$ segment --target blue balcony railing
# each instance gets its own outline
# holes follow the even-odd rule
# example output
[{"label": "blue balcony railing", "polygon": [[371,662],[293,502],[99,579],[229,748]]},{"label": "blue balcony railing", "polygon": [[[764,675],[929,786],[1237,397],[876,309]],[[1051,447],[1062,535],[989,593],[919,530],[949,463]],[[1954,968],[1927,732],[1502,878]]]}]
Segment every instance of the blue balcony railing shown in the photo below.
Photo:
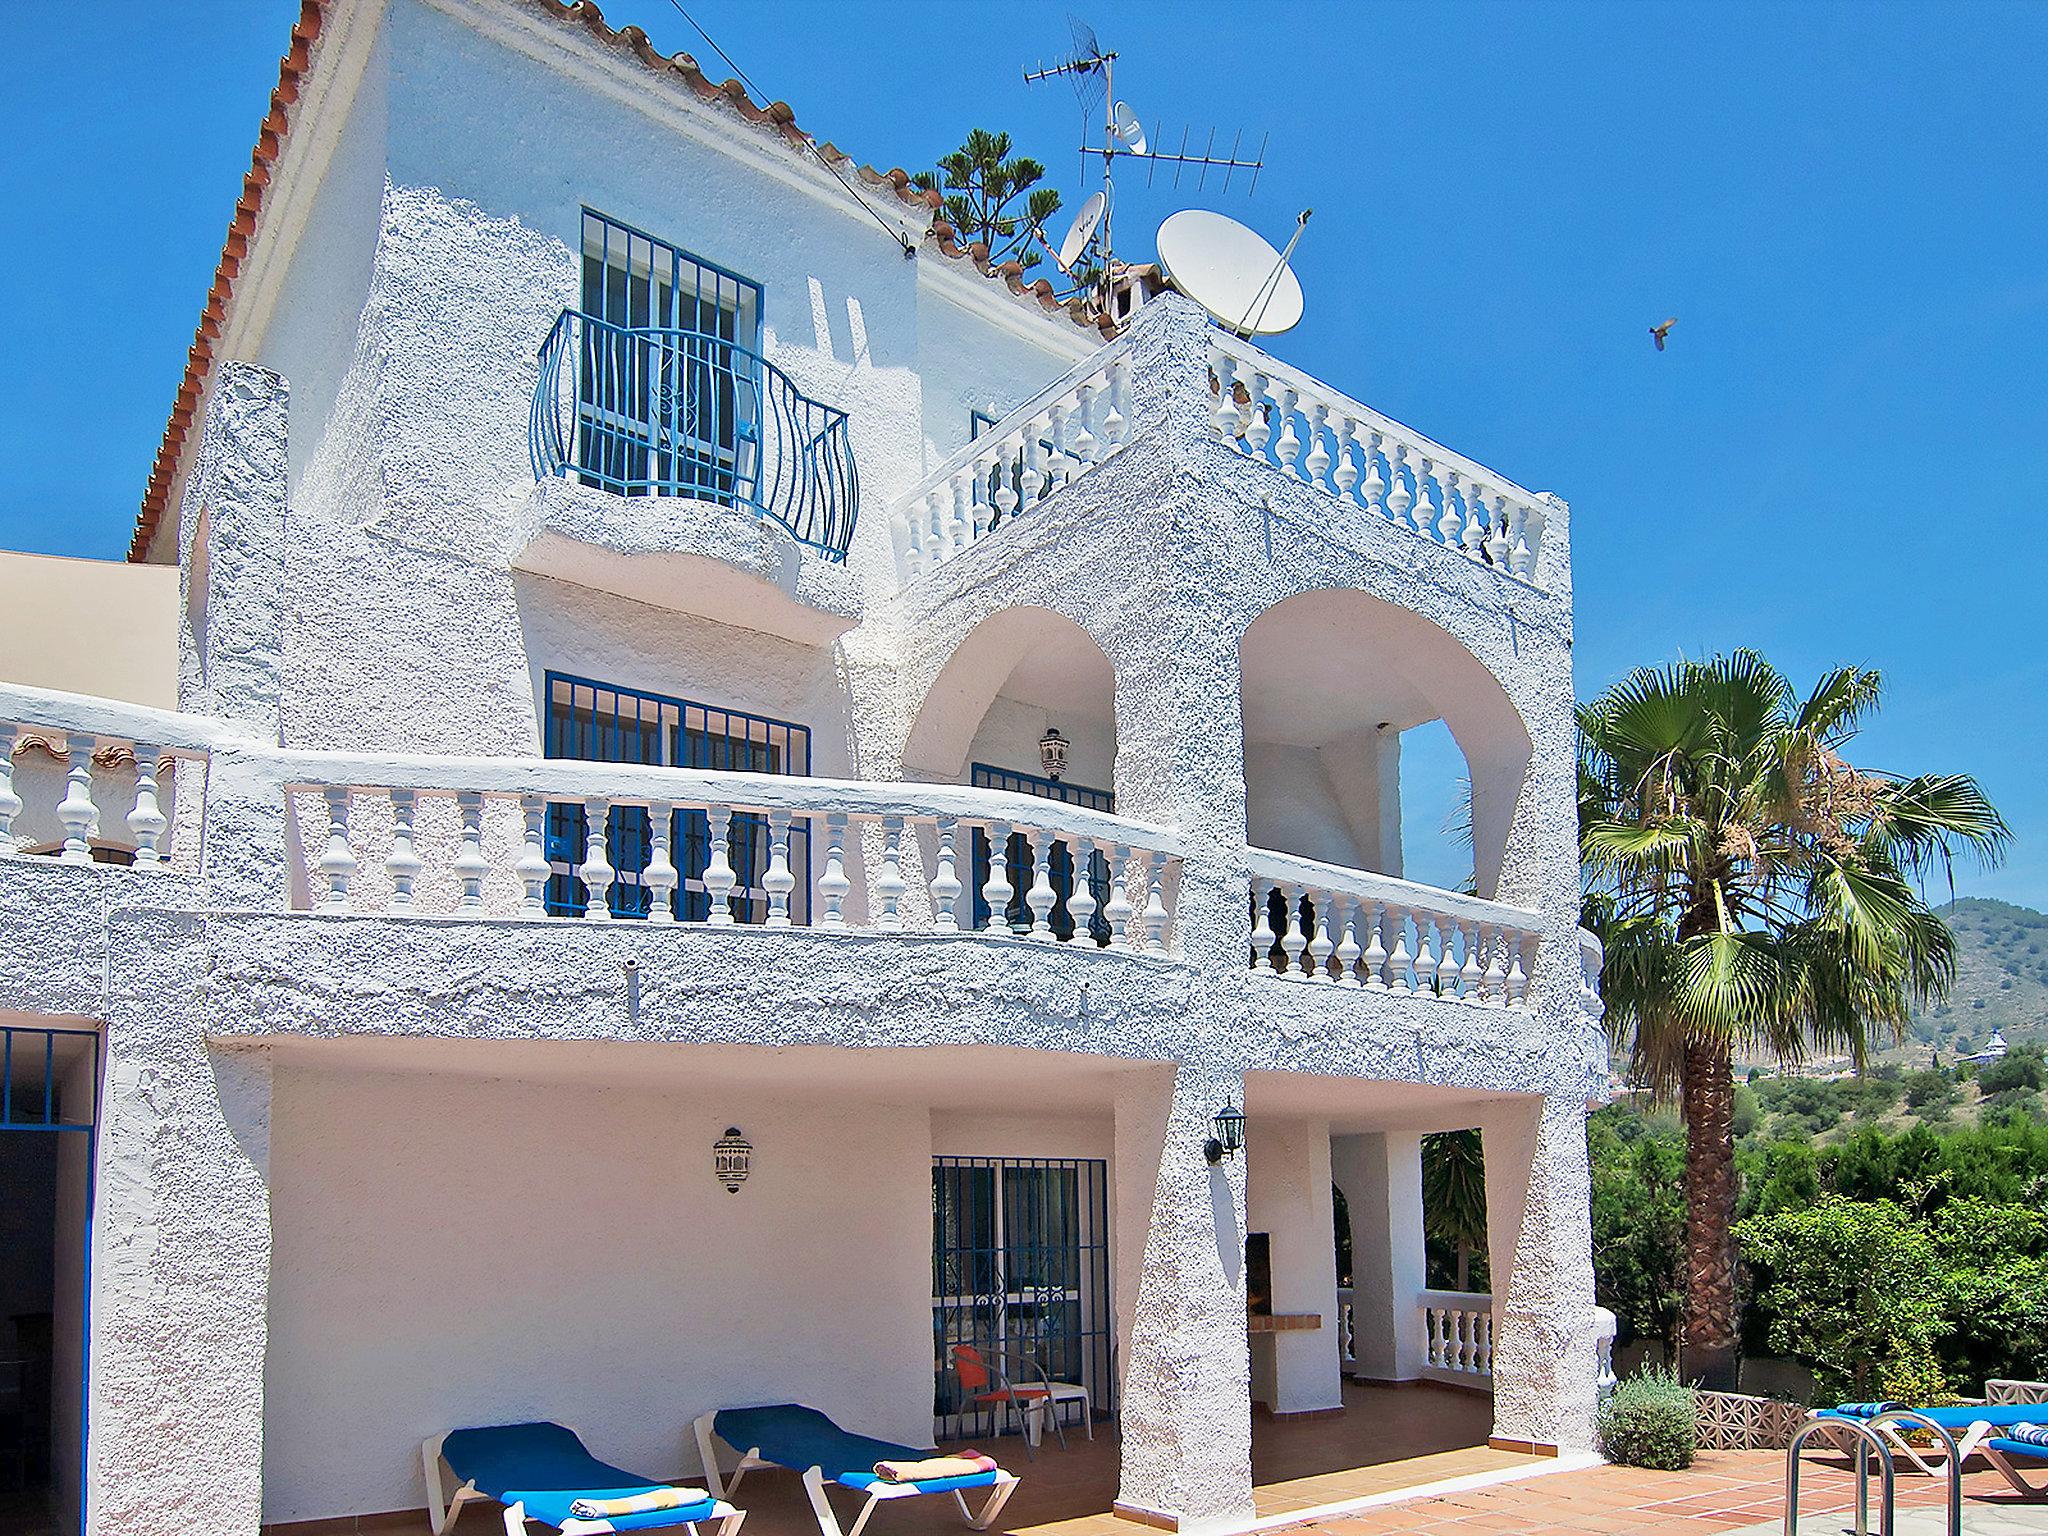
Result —
[{"label": "blue balcony railing", "polygon": [[858,483],[845,412],[802,395],[778,367],[732,340],[700,331],[621,327],[576,311],[564,311],[539,351],[540,375],[530,418],[530,448],[536,479],[567,478],[620,495],[685,497],[745,508],[778,522],[802,543],[833,559],[844,559],[857,515]]}]

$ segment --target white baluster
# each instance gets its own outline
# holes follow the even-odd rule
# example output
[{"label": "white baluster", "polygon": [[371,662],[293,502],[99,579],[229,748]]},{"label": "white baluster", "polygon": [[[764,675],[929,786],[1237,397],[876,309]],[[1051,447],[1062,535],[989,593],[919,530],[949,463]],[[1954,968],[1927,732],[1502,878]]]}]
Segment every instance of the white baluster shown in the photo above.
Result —
[{"label": "white baluster", "polygon": [[1303,463],[1304,477],[1309,483],[1323,485],[1331,463],[1331,456],[1326,440],[1325,431],[1329,412],[1326,404],[1314,403],[1309,412],[1309,448]]},{"label": "white baluster", "polygon": [[1103,917],[1109,929],[1110,947],[1119,950],[1128,950],[1134,947],[1131,927],[1135,918],[1135,912],[1126,891],[1128,851],[1121,843],[1109,847],[1108,898],[1103,907]]},{"label": "white baluster", "polygon": [[1406,456],[1406,450],[1383,436],[1387,460],[1388,489],[1385,498],[1386,511],[1391,520],[1399,526],[1407,526],[1406,514],[1414,499],[1402,477],[1401,473]]},{"label": "white baluster", "polygon": [[1354,898],[1347,898],[1341,938],[1336,947],[1335,954],[1339,967],[1337,981],[1342,987],[1357,988],[1361,985],[1357,972],[1357,966],[1363,952],[1357,940],[1356,934],[1360,903]]},{"label": "white baluster", "polygon": [[1077,430],[1072,445],[1073,451],[1084,466],[1092,466],[1098,459],[1098,442],[1090,429],[1094,402],[1098,393],[1098,386],[1091,380],[1080,385],[1077,392],[1078,408],[1074,419]]},{"label": "white baluster", "polygon": [[1031,915],[1030,933],[1033,938],[1050,939],[1054,937],[1049,920],[1051,912],[1058,899],[1050,879],[1050,854],[1053,843],[1050,834],[1041,829],[1032,829],[1027,833],[1033,861],[1033,878],[1025,896],[1025,904]]},{"label": "white baluster", "polygon": [[1249,415],[1248,425],[1241,435],[1250,445],[1254,456],[1263,457],[1267,443],[1272,439],[1272,424],[1268,407],[1270,400],[1268,389],[1269,381],[1264,374],[1254,371],[1248,383],[1249,394],[1247,404]]},{"label": "white baluster", "polygon": [[974,493],[969,502],[972,535],[970,542],[977,541],[986,535],[992,525],[992,514],[994,509],[992,480],[1001,461],[992,451],[985,450],[975,461]]},{"label": "white baluster", "polygon": [[1460,968],[1455,956],[1457,925],[1447,920],[1440,920],[1437,924],[1439,935],[1439,962],[1436,973],[1438,994],[1448,1000],[1456,997]]},{"label": "white baluster", "polygon": [[[1368,509],[1377,515],[1386,516],[1385,497],[1388,483],[1381,473],[1377,449],[1384,440],[1383,434],[1370,431],[1362,442],[1365,476],[1361,486],[1361,497]],[[1394,469],[1391,456],[1388,460],[1389,474]]]},{"label": "white baluster", "polygon": [[1394,992],[1409,994],[1416,990],[1410,971],[1413,958],[1407,946],[1406,910],[1391,904],[1386,908],[1396,941],[1388,960],[1388,988]]},{"label": "white baluster", "polygon": [[394,788],[388,793],[392,809],[391,846],[383,865],[392,887],[388,905],[390,911],[403,912],[415,906],[414,885],[424,866],[415,848],[416,793],[409,789]]},{"label": "white baluster", "polygon": [[1510,547],[1506,532],[1507,520],[1505,499],[1497,493],[1490,498],[1482,497],[1482,517],[1487,531],[1482,546],[1489,562],[1498,569],[1507,571]]},{"label": "white baluster", "polygon": [[926,510],[929,530],[925,556],[929,564],[934,567],[944,562],[952,551],[949,530],[952,495],[949,484],[932,490],[926,498]]},{"label": "white baluster", "polygon": [[764,926],[771,929],[785,929],[792,926],[791,895],[797,883],[789,859],[791,820],[789,812],[777,810],[768,814],[769,863],[761,881],[767,896],[767,910]]},{"label": "white baluster", "polygon": [[1442,1368],[1445,1362],[1444,1314],[1442,1308],[1431,1306],[1426,1309],[1428,1339],[1426,1355],[1428,1362],[1433,1366]]},{"label": "white baluster", "polygon": [[617,872],[608,859],[608,826],[609,802],[601,797],[584,801],[587,831],[585,856],[579,868],[579,874],[586,887],[585,917],[594,920],[609,920],[608,896]]},{"label": "white baluster", "polygon": [[1024,465],[1021,476],[1021,504],[1024,510],[1029,511],[1040,498],[1046,483],[1046,477],[1043,467],[1044,450],[1042,442],[1045,418],[1037,417],[1027,424],[1025,431],[1024,452]]},{"label": "white baluster", "polygon": [[988,823],[985,835],[989,850],[989,870],[982,887],[982,900],[988,911],[984,932],[995,934],[1008,931],[1008,905],[1015,892],[1007,877],[1009,826],[1005,821]]},{"label": "white baluster", "polygon": [[826,818],[826,849],[822,869],[816,883],[823,906],[818,925],[831,930],[845,927],[843,904],[851,888],[851,882],[845,872],[844,851],[847,817],[841,813],[831,813]]},{"label": "white baluster", "polygon": [[[1019,498],[1013,483],[1012,465],[1017,461],[1015,456],[1006,454],[999,457],[996,465],[994,499],[999,518],[1007,521],[1014,515],[1019,504]],[[1015,440],[1021,456],[1022,443],[1020,438]]]},{"label": "white baluster", "polygon": [[1095,841],[1090,838],[1069,839],[1073,870],[1067,905],[1072,925],[1072,941],[1079,943],[1093,942],[1089,927],[1097,908],[1097,900],[1092,889],[1092,870]]},{"label": "white baluster", "polygon": [[1274,451],[1280,469],[1291,476],[1300,478],[1299,460],[1301,449],[1301,440],[1296,428],[1296,412],[1299,400],[1299,393],[1291,388],[1283,388],[1280,395],[1280,410],[1281,431]]},{"label": "white baluster", "polygon": [[[1448,549],[1457,550],[1464,521],[1455,503],[1451,489],[1445,488],[1445,478],[1441,466],[1430,463],[1429,467],[1434,475],[1439,489],[1441,501],[1441,515],[1434,521],[1439,541]],[[1448,478],[1454,487],[1456,476],[1452,475]]]},{"label": "white baluster", "polygon": [[136,787],[134,804],[126,820],[136,848],[133,863],[138,867],[156,867],[168,862],[161,842],[170,822],[161,809],[157,776],[160,754],[155,746],[139,742],[135,745]]},{"label": "white baluster", "polygon": [[958,877],[956,844],[957,824],[952,817],[941,817],[938,823],[937,838],[936,871],[930,887],[934,908],[934,921],[937,931],[948,934],[959,931],[957,904],[964,886]]},{"label": "white baluster", "polygon": [[1365,967],[1363,983],[1365,989],[1379,991],[1388,988],[1382,974],[1389,958],[1381,937],[1381,920],[1384,909],[1378,902],[1367,902],[1368,942],[1362,959]]},{"label": "white baluster", "polygon": [[1506,990],[1507,970],[1502,954],[1509,940],[1506,932],[1496,927],[1483,930],[1488,936],[1488,958],[1482,985],[1485,1004],[1490,1008],[1503,1008],[1507,1002]]},{"label": "white baluster", "polygon": [[1049,408],[1050,432],[1047,440],[1049,448],[1048,471],[1048,494],[1062,488],[1072,477],[1072,468],[1066,452],[1068,407],[1062,399],[1053,403]]},{"label": "white baluster", "polygon": [[1147,952],[1160,953],[1167,949],[1165,934],[1168,921],[1168,914],[1163,901],[1165,856],[1155,851],[1148,854],[1146,862],[1147,882],[1147,897],[1143,916]]},{"label": "white baluster", "polygon": [[1518,539],[1510,556],[1510,569],[1516,575],[1528,580],[1533,580],[1540,551],[1543,533],[1547,523],[1547,514],[1541,505],[1530,505],[1524,510]]},{"label": "white baluster", "polygon": [[1507,1005],[1511,1008],[1523,1006],[1527,991],[1528,977],[1523,960],[1523,946],[1529,941],[1521,939],[1514,942],[1511,964],[1506,979]]},{"label": "white baluster", "polygon": [[523,828],[522,850],[514,870],[524,889],[521,912],[526,918],[540,918],[546,915],[545,892],[552,871],[546,855],[545,828],[547,809],[545,798],[533,793],[521,797]]},{"label": "white baluster", "polygon": [[1121,446],[1126,439],[1128,427],[1128,419],[1124,408],[1127,402],[1131,367],[1129,357],[1126,353],[1117,355],[1111,365],[1106,414],[1103,423],[1106,452]]},{"label": "white baluster", "polygon": [[891,536],[897,555],[899,569],[906,579],[914,577],[920,570],[920,552],[912,515],[900,507],[892,510],[890,521]]},{"label": "white baluster", "polygon": [[[1462,547],[1468,558],[1483,563],[1486,528],[1483,503],[1477,482],[1466,484],[1464,494],[1465,516],[1461,539]],[[1454,473],[1452,478],[1455,485],[1457,477]]]},{"label": "white baluster", "polygon": [[1482,984],[1484,977],[1484,970],[1478,959],[1481,931],[1480,924],[1468,923],[1463,926],[1464,944],[1464,958],[1459,974],[1461,1000],[1474,1005],[1483,1004]]},{"label": "white baluster", "polygon": [[[326,880],[327,887],[321,906],[328,911],[346,911],[349,905],[348,886],[357,864],[349,842],[349,825],[352,791],[345,787],[329,787],[323,792],[329,821],[325,849],[316,865]],[[65,856],[69,860],[71,845],[67,840]]]},{"label": "white baluster", "polygon": [[901,907],[907,884],[901,872],[902,856],[903,819],[899,816],[885,816],[882,821],[882,843],[881,864],[874,887],[878,910],[875,925],[878,930],[886,932],[901,932],[904,926]]},{"label": "white baluster", "polygon": [[731,808],[711,805],[706,811],[709,834],[709,851],[702,879],[709,898],[708,926],[731,926],[735,923],[731,897],[738,881],[729,858]]},{"label": "white baluster", "polygon": [[950,485],[952,505],[948,522],[948,543],[950,551],[956,555],[965,549],[979,534],[978,521],[984,514],[978,509],[975,490],[980,465],[971,464],[954,473]]},{"label": "white baluster", "polygon": [[67,785],[65,794],[57,808],[57,818],[67,832],[58,861],[71,864],[91,864],[91,839],[97,829],[98,813],[93,798],[92,760],[95,747],[93,739],[74,735],[69,738]]},{"label": "white baluster", "polygon": [[1314,931],[1307,948],[1311,964],[1309,974],[1312,981],[1325,982],[1333,980],[1329,970],[1329,960],[1336,947],[1330,935],[1329,908],[1334,897],[1324,892],[1313,892],[1310,897],[1314,912]]},{"label": "white baluster", "polygon": [[649,861],[642,873],[642,881],[649,893],[649,921],[657,925],[672,925],[676,920],[674,896],[681,883],[680,872],[673,862],[674,806],[669,800],[654,800],[648,806],[649,830]]},{"label": "white baluster", "polygon": [[10,855],[19,851],[19,842],[14,831],[14,823],[24,805],[13,787],[13,762],[18,733],[16,726],[0,723],[0,855]]},{"label": "white baluster", "polygon": [[1288,925],[1280,940],[1290,974],[1306,975],[1307,967],[1303,957],[1309,942],[1305,909],[1306,896],[1304,888],[1298,884],[1285,887],[1288,917]]},{"label": "white baluster", "polygon": [[1212,413],[1211,424],[1218,435],[1226,439],[1235,438],[1239,432],[1239,413],[1235,398],[1237,359],[1221,349],[1213,349],[1212,363],[1218,382],[1217,401]]},{"label": "white baluster", "polygon": [[1337,441],[1335,464],[1332,479],[1338,494],[1349,500],[1360,478],[1360,471],[1354,455],[1356,425],[1348,415],[1340,415],[1336,429]]},{"label": "white baluster", "polygon": [[1413,914],[1417,942],[1414,957],[1415,989],[1418,993],[1434,993],[1437,974],[1437,959],[1433,946],[1435,932],[1433,923],[1427,914],[1418,910]]},{"label": "white baluster", "polygon": [[1252,906],[1252,926],[1249,938],[1251,949],[1251,970],[1276,970],[1271,955],[1278,938],[1270,922],[1270,901],[1273,888],[1254,877],[1251,882]]}]

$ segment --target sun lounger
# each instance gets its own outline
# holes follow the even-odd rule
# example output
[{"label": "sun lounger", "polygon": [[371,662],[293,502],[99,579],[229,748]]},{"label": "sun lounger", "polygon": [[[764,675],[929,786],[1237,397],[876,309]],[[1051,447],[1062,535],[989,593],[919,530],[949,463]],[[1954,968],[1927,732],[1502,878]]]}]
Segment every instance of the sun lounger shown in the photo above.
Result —
[{"label": "sun lounger", "polygon": [[[936,1451],[851,1434],[817,1409],[791,1404],[722,1410],[699,1417],[694,1426],[706,1475],[715,1494],[731,1498],[748,1469],[773,1465],[800,1472],[823,1536],[860,1536],[875,1510],[884,1502],[929,1494],[952,1493],[965,1522],[974,1530],[987,1530],[995,1521],[1020,1480],[1003,1470],[910,1483],[888,1483],[875,1474],[877,1462],[924,1459]],[[850,1527],[842,1529],[826,1493],[828,1482],[866,1496]],[[716,1443],[721,1440],[740,1455],[729,1479],[720,1478]],[[967,1491],[986,1488],[990,1494],[978,1514],[967,1504]]]},{"label": "sun lounger", "polygon": [[[574,1431],[554,1423],[539,1422],[459,1429],[428,1438],[422,1448],[432,1531],[441,1536],[466,1502],[488,1499],[503,1504],[507,1536],[525,1536],[525,1521],[534,1520],[557,1528],[567,1536],[686,1528],[694,1536],[700,1522],[718,1521],[716,1536],[736,1536],[745,1514],[720,1498],[710,1497],[678,1507],[593,1519],[577,1518],[570,1507],[578,1498],[618,1499],[667,1487],[594,1458]],[[444,1468],[461,1482],[450,1494],[444,1494]]]},{"label": "sun lounger", "polygon": [[[2027,1481],[2014,1461],[2037,1466],[2048,1472],[2048,1444],[2017,1440],[2005,1435],[1994,1435],[1982,1442],[1979,1449],[1989,1462],[2021,1495],[2032,1498],[2048,1498],[2048,1483],[2038,1486]],[[2037,1407],[2035,1412],[2044,1414],[2043,1419],[2027,1421],[2031,1423],[2048,1423],[2048,1410]]]},{"label": "sun lounger", "polygon": [[[2048,1403],[1970,1405],[1911,1409],[1913,1413],[1935,1423],[1955,1437],[1960,1460],[1984,1449],[2000,1430],[2028,1422],[2048,1422]],[[1938,1447],[1913,1445],[1909,1438],[1913,1425],[1888,1423],[1877,1427],[1896,1453],[1904,1456],[1922,1471],[1934,1476],[1945,1453]],[[1812,1411],[1815,1419],[1870,1420],[1884,1411],[1909,1405],[1881,1403],[1859,1403]],[[2008,1470],[2000,1468],[2025,1491],[2026,1487]]]}]

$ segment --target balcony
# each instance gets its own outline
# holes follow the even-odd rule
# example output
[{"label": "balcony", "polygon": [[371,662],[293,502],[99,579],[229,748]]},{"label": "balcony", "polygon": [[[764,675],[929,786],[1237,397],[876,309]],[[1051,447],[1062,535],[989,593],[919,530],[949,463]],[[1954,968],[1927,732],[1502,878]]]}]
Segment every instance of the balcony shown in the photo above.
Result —
[{"label": "balcony", "polygon": [[860,592],[844,561],[857,516],[858,481],[845,412],[802,395],[779,368],[748,349],[716,334],[680,329],[627,329],[572,310],[561,314],[540,351],[539,379],[530,415],[530,449],[536,487],[525,509],[526,537],[512,555],[513,568],[812,645],[826,645],[860,620]]}]

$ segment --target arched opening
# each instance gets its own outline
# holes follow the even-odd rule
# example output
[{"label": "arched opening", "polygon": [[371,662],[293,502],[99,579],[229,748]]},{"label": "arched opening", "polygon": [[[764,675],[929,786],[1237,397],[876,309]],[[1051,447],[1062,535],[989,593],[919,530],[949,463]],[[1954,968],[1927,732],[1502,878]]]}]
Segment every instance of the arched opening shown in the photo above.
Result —
[{"label": "arched opening", "polygon": [[1239,644],[1249,844],[1256,848],[1457,888],[1468,879],[1479,895],[1492,896],[1531,750],[1527,729],[1496,678],[1460,641],[1420,615],[1355,590],[1317,590],[1284,600],[1255,618]]},{"label": "arched opening", "polygon": [[[928,691],[906,744],[906,770],[916,777],[1021,793],[1113,813],[1116,757],[1115,672],[1108,657],[1085,628],[1048,608],[1008,608],[983,619],[960,644]],[[1008,921],[1021,932],[1032,924],[1024,893],[1033,872],[1031,846],[1019,832],[1005,846],[1011,893]],[[1047,875],[1058,899],[1049,921],[1063,939],[1072,931],[1067,902],[1075,883],[1075,859],[1062,843],[1050,849]],[[1089,925],[1099,944],[1111,936],[1102,908],[1110,892],[1108,861],[1098,852],[1089,855],[1087,883],[1098,904]],[[973,921],[978,928],[990,917],[981,897],[992,853],[986,836],[978,827],[972,840]]]}]

